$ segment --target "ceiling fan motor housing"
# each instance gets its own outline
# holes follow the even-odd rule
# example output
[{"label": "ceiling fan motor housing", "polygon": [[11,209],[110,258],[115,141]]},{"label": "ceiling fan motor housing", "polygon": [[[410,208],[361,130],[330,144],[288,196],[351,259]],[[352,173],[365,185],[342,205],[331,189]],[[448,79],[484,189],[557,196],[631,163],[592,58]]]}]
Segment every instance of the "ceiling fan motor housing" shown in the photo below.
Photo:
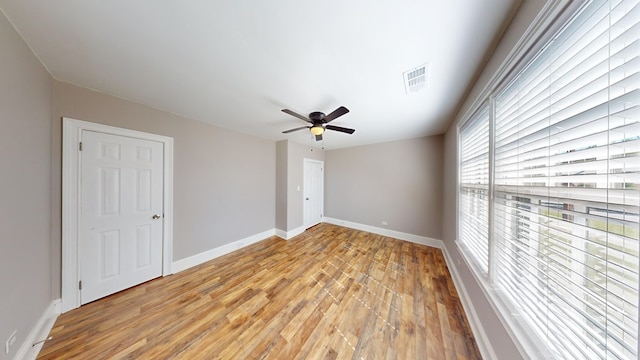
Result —
[{"label": "ceiling fan motor housing", "polygon": [[313,112],[309,114],[309,119],[313,121],[313,123],[319,122],[323,122],[324,118],[325,118],[325,114],[321,112]]}]

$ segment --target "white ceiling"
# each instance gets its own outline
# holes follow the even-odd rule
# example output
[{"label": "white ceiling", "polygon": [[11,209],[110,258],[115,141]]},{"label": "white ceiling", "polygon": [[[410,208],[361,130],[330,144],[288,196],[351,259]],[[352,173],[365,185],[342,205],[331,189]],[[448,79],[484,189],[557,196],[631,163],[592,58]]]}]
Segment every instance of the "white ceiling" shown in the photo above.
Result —
[{"label": "white ceiling", "polygon": [[[494,41],[521,0],[460,0],[384,1],[330,0],[318,1],[284,0],[269,1],[159,0],[0,0],[0,7],[54,78],[244,133],[274,140],[291,139],[297,142],[332,149],[444,133]],[[351,111],[331,124],[357,129],[353,135],[327,131],[322,142],[315,143],[308,130],[282,135],[283,130],[306,125],[302,121],[279,111],[287,108],[304,115],[314,111],[329,113],[343,104]],[[406,94],[402,73],[425,63],[430,64],[427,88],[417,93]]]}]

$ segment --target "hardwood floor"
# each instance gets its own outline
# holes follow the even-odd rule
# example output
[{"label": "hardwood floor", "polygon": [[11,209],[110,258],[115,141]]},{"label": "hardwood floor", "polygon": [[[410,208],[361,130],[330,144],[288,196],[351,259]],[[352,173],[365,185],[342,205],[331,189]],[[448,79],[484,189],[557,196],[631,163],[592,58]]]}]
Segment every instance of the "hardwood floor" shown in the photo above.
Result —
[{"label": "hardwood floor", "polygon": [[359,359],[477,359],[481,357],[440,250],[373,234],[326,224],[321,224],[288,241],[273,237],[174,275],[154,280],[83,306],[60,316],[51,333],[52,339],[45,344],[37,359]]}]

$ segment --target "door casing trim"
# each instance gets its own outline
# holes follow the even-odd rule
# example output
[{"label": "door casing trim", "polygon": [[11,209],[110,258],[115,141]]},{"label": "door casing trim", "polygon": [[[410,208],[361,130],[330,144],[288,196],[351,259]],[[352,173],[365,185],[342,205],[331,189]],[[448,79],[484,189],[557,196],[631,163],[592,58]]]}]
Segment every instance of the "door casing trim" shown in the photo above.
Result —
[{"label": "door casing trim", "polygon": [[80,273],[79,244],[78,240],[80,220],[80,167],[79,144],[82,132],[87,130],[160,142],[164,144],[163,203],[164,220],[163,225],[163,254],[162,275],[166,276],[172,273],[173,227],[173,138],[164,136],[63,117],[62,150],[62,270],[61,309],[62,313],[80,307],[79,277]]}]

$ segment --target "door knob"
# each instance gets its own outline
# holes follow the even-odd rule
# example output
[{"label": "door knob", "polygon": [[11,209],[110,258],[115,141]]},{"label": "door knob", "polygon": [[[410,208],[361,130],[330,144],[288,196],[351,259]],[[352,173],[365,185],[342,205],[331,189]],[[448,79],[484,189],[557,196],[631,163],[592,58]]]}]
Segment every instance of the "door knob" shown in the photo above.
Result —
[{"label": "door knob", "polygon": [[157,214],[154,214],[152,217],[153,220],[156,220],[160,218],[161,216]]},{"label": "door knob", "polygon": [[306,199],[307,200],[309,200],[308,196]]}]

